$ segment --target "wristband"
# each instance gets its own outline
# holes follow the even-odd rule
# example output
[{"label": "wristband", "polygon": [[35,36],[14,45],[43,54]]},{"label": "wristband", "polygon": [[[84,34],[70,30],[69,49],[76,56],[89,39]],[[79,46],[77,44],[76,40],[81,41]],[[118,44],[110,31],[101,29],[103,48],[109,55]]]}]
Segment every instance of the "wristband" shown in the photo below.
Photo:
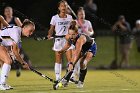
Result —
[{"label": "wristband", "polygon": [[70,62],[68,63],[74,66],[73,62]]},{"label": "wristband", "polygon": [[22,65],[25,65],[25,63],[22,63]]}]

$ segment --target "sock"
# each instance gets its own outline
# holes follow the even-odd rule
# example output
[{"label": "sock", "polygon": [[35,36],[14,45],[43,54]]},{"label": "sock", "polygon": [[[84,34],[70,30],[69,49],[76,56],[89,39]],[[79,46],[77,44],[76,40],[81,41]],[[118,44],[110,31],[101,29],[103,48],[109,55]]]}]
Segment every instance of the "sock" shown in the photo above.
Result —
[{"label": "sock", "polygon": [[80,70],[80,74],[79,81],[84,82],[85,77],[87,72],[87,68],[83,70],[81,68]]},{"label": "sock", "polygon": [[0,68],[0,83],[1,81],[1,66]]},{"label": "sock", "polygon": [[55,63],[55,70],[56,80],[57,80],[61,79],[61,74],[62,64],[56,63]]},{"label": "sock", "polygon": [[8,77],[9,71],[10,73],[11,65],[4,63],[2,67],[1,74],[1,80],[0,84],[6,84],[6,81]]},{"label": "sock", "polygon": [[75,66],[73,72],[71,76],[71,78],[74,78],[75,80],[77,74],[77,77],[79,77],[80,71],[80,61],[79,59]]},{"label": "sock", "polygon": [[68,83],[73,72],[73,70],[68,72],[67,72],[65,76],[65,78],[67,81]]}]

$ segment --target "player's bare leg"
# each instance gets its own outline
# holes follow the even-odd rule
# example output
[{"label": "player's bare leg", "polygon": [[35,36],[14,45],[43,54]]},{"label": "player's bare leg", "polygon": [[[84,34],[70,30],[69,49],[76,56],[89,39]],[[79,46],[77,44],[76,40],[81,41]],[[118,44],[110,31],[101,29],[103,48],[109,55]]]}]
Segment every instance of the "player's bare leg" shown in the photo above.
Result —
[{"label": "player's bare leg", "polygon": [[12,61],[5,47],[1,46],[0,47],[0,51],[1,51],[0,55],[0,59],[3,65],[2,66],[1,75],[0,79],[1,77],[0,86],[0,90],[9,90],[11,87],[7,85],[7,81],[6,83],[8,77],[9,71],[10,73],[11,65]]}]

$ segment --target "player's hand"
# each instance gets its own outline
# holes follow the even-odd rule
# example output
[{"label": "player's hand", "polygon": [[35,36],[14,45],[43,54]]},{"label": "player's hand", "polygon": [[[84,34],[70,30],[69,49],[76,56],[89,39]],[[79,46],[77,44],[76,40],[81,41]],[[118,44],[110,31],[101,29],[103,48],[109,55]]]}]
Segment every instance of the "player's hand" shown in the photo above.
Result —
[{"label": "player's hand", "polygon": [[53,39],[52,38],[51,35],[48,35],[47,38],[49,40]]},{"label": "player's hand", "polygon": [[72,71],[74,69],[73,64],[70,63],[68,69],[68,71]]},{"label": "player's hand", "polygon": [[28,69],[30,69],[28,64],[25,62],[22,64],[23,68],[30,70]]},{"label": "player's hand", "polygon": [[57,52],[60,54],[65,53],[63,52],[65,51],[61,50]]}]

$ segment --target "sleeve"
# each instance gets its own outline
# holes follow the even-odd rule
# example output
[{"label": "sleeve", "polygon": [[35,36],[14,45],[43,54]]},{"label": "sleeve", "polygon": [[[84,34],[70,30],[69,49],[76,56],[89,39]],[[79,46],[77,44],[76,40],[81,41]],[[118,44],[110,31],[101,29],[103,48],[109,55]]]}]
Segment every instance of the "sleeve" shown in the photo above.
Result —
[{"label": "sleeve", "polygon": [[56,25],[55,16],[53,16],[50,23],[52,25]]},{"label": "sleeve", "polygon": [[89,28],[92,28],[92,25],[90,21],[88,21]]},{"label": "sleeve", "polygon": [[22,32],[18,29],[13,30],[15,31],[10,31],[13,32],[12,35],[13,33],[12,37],[14,40],[14,42],[18,44],[20,41],[21,43],[21,33],[19,32]]}]

